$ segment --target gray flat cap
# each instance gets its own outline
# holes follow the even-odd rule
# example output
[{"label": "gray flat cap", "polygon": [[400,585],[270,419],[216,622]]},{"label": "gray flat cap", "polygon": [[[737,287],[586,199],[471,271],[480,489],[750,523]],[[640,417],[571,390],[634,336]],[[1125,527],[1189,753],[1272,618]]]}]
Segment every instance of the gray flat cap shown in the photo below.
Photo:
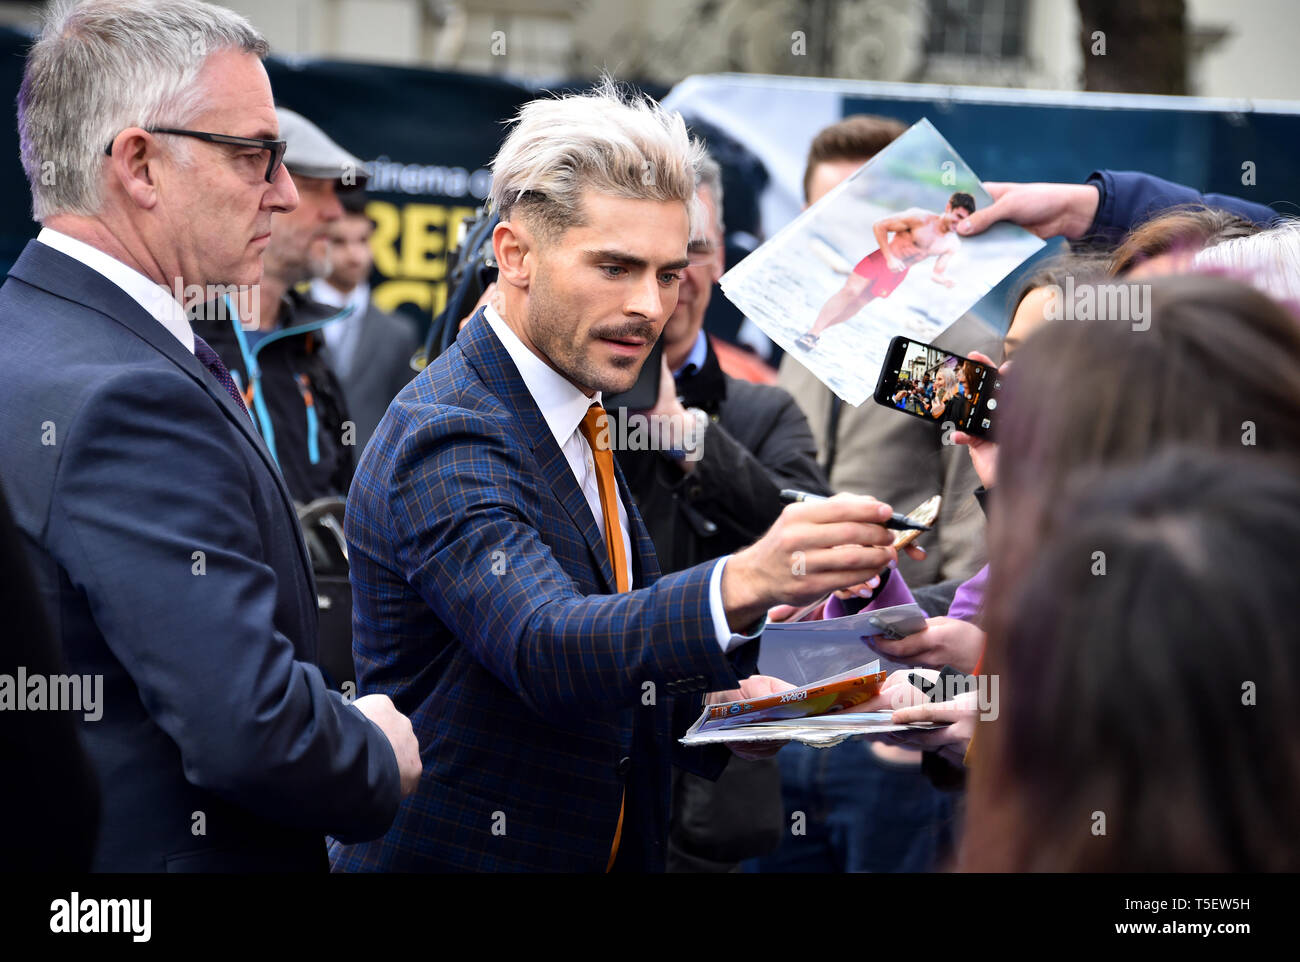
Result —
[{"label": "gray flat cap", "polygon": [[287,108],[277,107],[276,111],[280,130],[280,137],[288,143],[283,163],[293,174],[315,178],[353,181],[343,186],[364,186],[368,176],[360,160],[329,138],[321,129],[301,115]]}]

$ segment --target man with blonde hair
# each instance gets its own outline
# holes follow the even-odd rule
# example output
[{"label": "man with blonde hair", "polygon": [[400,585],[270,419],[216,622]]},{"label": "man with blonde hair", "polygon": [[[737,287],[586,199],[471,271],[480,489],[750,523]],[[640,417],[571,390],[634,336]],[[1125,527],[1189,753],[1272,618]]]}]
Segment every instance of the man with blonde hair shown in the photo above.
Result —
[{"label": "man with blonde hair", "polygon": [[325,871],[325,835],[362,840],[382,833],[421,772],[412,726],[384,696],[348,702],[327,688],[316,661],[316,595],[310,562],[288,492],[223,363],[186,320],[184,292],[258,283],[273,214],[294,210],[299,198],[281,162],[284,152],[265,68],[266,43],[240,15],[194,0],[92,0],[55,6],[28,56],[18,100],[18,130],[40,234],[23,251],[0,291],[0,384],[0,470],[68,666],[73,675],[96,679],[96,706],[78,721],[103,791],[102,819],[92,868],[103,871]]},{"label": "man with blonde hair", "polygon": [[830,590],[871,577],[894,557],[884,521],[890,508],[863,496],[789,507],[759,541],[727,557],[660,577],[651,539],[614,461],[601,396],[629,389],[673,310],[693,228],[699,230],[695,177],[699,150],[679,117],[606,82],[590,94],[538,100],[524,106],[493,163],[492,202],[501,217],[492,239],[499,268],[498,299],[472,316],[455,343],[396,397],[362,457],[349,498],[346,526],[354,591],[354,654],[362,691],[387,693],[410,714],[424,746],[425,777],[383,840],[332,849],[336,871],[432,870],[660,871],[664,863],[671,761],[716,776],[726,751],[685,751],[674,741],[700,710],[702,693],[740,687],[746,697],[771,690],[773,681],[750,675],[757,657],[750,640],[771,604],[814,600]]}]

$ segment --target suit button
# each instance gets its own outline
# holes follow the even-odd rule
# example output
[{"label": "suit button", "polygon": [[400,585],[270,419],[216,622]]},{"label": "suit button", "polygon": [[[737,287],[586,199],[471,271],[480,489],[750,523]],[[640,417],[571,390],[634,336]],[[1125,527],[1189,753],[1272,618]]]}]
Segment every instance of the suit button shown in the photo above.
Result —
[{"label": "suit button", "polygon": [[630,757],[623,757],[618,763],[616,767],[616,774],[620,777],[626,777],[632,766],[632,761]]}]

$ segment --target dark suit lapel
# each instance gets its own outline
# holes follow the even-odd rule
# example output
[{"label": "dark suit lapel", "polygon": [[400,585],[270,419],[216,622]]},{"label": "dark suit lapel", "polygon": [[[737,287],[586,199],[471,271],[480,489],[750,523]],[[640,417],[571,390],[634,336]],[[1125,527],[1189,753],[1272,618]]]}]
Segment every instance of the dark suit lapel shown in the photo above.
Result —
[{"label": "dark suit lapel", "polygon": [[[74,258],[36,241],[30,241],[9,272],[11,276],[53,295],[79,304],[97,312],[125,328],[165,356],[198,383],[222,408],[256,450],[272,474],[286,507],[296,519],[296,508],[279,469],[250,418],[198,360],[160,323],[126,292],[105,277]],[[310,577],[312,565],[301,535],[298,540],[300,557]]]},{"label": "dark suit lapel", "polygon": [[541,472],[587,543],[594,561],[609,593],[617,590],[614,572],[606,543],[599,530],[590,507],[569,464],[507,351],[493,332],[481,309],[458,335],[457,344],[491,393],[510,406],[520,421],[523,435],[528,439]]},{"label": "dark suit lapel", "polygon": [[660,574],[657,561],[657,553],[650,535],[630,490],[618,458],[614,458],[616,478],[621,498],[627,510],[631,528],[630,537],[633,553],[633,584],[639,587],[647,587],[659,578]]},{"label": "dark suit lapel", "polygon": [[550,483],[553,491],[583,535],[609,592],[617,592],[617,584],[607,544],[596,522],[590,505],[576,479],[568,461],[557,444],[548,426],[538,414],[539,434],[530,434],[534,441],[533,450],[543,474]]}]

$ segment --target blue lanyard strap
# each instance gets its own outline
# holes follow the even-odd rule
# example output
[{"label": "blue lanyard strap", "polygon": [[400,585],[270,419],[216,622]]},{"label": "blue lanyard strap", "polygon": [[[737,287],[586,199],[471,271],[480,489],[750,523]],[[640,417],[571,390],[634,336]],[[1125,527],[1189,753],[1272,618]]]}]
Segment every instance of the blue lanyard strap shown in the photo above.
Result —
[{"label": "blue lanyard strap", "polygon": [[225,300],[243,361],[248,374],[252,393],[252,409],[255,414],[254,420],[274,462],[279,466],[275,442],[274,430],[261,388],[261,373],[254,352],[250,350],[234,304],[230,296],[226,295]]},{"label": "blue lanyard strap", "polygon": [[[285,337],[319,329],[330,323],[346,319],[356,311],[356,305],[346,306],[330,317],[274,332],[263,338],[253,350],[249,348],[237,311],[229,294],[224,297],[252,390],[252,410],[257,413],[254,419],[274,461],[279,466],[274,430],[261,387],[261,370],[256,358],[257,352],[268,344]],[[319,450],[316,446],[315,432],[316,411],[312,408],[308,410],[309,428],[309,445],[315,451],[309,450],[309,456],[314,464],[319,460]]]}]

